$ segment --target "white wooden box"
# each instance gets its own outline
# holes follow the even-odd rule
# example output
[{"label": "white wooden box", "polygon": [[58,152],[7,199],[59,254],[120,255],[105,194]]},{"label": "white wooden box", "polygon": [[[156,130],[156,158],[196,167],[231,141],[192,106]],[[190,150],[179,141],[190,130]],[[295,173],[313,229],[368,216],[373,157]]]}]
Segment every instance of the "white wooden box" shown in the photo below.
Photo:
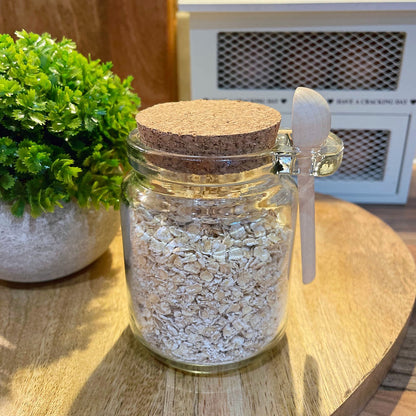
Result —
[{"label": "white wooden box", "polygon": [[272,1],[215,1],[178,0],[178,52],[180,99],[239,99],[263,103],[279,110],[283,116],[282,127],[289,127],[293,93],[297,86],[310,87],[321,93],[329,102],[332,115],[332,129],[344,140],[345,148],[343,166],[334,176],[317,180],[316,190],[359,203],[406,203],[416,148],[416,1],[410,1]]}]

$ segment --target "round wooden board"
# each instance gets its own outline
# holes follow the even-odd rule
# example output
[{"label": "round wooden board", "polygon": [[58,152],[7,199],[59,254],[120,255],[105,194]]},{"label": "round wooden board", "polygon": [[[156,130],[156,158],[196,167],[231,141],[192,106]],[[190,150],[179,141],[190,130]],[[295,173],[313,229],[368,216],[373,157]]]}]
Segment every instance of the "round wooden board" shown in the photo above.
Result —
[{"label": "round wooden board", "polygon": [[403,338],[416,293],[415,267],[412,257],[404,244],[394,232],[377,218],[356,206],[336,199],[321,197],[316,204],[317,226],[317,279],[307,287],[301,285],[299,242],[297,238],[292,268],[292,284],[287,332],[280,346],[261,357],[248,368],[220,376],[194,376],[170,369],[157,361],[135,341],[128,327],[121,239],[120,234],[100,259],[84,270],[66,279],[46,284],[15,286],[3,282],[0,287],[0,415],[48,416],[195,415],[237,416],[254,415],[352,415],[358,412],[374,393],[391,364]]}]

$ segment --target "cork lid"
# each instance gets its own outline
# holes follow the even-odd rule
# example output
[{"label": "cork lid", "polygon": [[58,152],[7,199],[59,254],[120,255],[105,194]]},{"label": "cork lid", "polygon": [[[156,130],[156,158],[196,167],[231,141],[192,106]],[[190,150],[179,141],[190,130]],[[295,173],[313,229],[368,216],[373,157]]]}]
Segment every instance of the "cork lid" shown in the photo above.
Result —
[{"label": "cork lid", "polygon": [[237,155],[260,152],[273,147],[276,139],[281,119],[280,113],[276,110],[261,104],[240,101],[222,100],[194,100],[159,104],[141,111],[136,117],[138,130],[142,143],[149,147],[171,153],[206,156],[211,155]]}]

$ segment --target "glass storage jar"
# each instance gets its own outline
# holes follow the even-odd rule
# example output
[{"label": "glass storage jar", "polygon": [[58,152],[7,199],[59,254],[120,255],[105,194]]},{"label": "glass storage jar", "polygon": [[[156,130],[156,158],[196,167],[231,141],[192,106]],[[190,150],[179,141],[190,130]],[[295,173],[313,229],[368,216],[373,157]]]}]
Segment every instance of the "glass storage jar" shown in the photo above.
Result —
[{"label": "glass storage jar", "polygon": [[[242,133],[244,126],[237,127],[240,136],[231,133],[219,134],[222,126],[215,126],[217,140],[213,149],[207,135],[198,134],[198,120],[210,118],[213,112],[223,111],[220,124],[230,116],[242,123],[241,114],[233,107],[227,116],[227,108],[232,102],[210,103],[214,110],[205,108],[203,100],[184,104],[172,103],[151,107],[138,122],[139,129],[132,132],[128,140],[128,156],[133,169],[123,182],[123,198],[121,210],[126,276],[129,294],[130,324],[133,332],[142,343],[161,360],[177,368],[194,372],[207,373],[236,368],[246,363],[263,351],[275,345],[283,335],[286,322],[290,265],[297,209],[297,187],[292,175],[296,170],[296,150],[291,144],[289,131],[277,133],[280,119],[271,123],[274,127],[268,133],[274,140],[265,139],[264,119],[253,131]],[[315,155],[312,173],[325,175],[334,172],[341,161],[342,145],[335,136],[330,136],[322,148],[324,152]],[[185,121],[180,105],[197,114],[188,114]],[[253,147],[253,135],[261,144],[259,148]],[[154,125],[146,120],[147,115],[157,119]],[[169,123],[180,126],[177,134]],[[254,107],[251,103],[239,103],[248,106],[251,113]]]}]

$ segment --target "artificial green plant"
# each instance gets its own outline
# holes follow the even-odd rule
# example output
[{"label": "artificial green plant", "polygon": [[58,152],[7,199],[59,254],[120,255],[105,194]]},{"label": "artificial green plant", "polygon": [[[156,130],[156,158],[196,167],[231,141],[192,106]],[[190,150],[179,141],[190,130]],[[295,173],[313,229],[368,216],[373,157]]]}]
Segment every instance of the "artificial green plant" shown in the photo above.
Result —
[{"label": "artificial green plant", "polygon": [[17,40],[6,34],[0,36],[0,200],[9,204],[13,215],[22,216],[26,206],[34,218],[44,212],[53,212],[55,208],[71,200],[76,200],[81,207],[92,206],[98,209],[99,205],[118,207],[121,181],[124,174],[124,168],[128,166],[125,147],[125,138],[135,125],[134,116],[141,101],[133,91],[131,85],[132,77],[122,80],[111,71],[112,65],[88,58],[77,52],[75,43],[67,39],[57,42],[48,34],[39,35],[22,31],[16,32]]}]

